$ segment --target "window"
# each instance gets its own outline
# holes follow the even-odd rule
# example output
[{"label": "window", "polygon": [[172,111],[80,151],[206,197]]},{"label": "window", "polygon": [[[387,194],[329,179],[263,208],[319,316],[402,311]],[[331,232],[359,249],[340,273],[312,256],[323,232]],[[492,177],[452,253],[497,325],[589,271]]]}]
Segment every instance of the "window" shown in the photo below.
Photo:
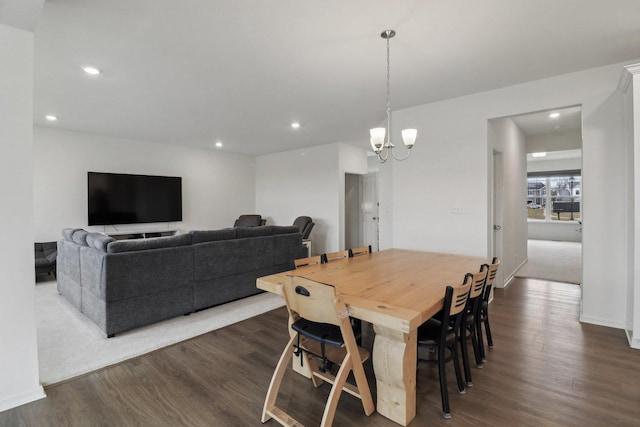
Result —
[{"label": "window", "polygon": [[528,219],[532,219],[550,221],[572,221],[580,219],[581,199],[581,178],[580,171],[566,171],[562,172],[530,173],[527,180],[527,203]]}]

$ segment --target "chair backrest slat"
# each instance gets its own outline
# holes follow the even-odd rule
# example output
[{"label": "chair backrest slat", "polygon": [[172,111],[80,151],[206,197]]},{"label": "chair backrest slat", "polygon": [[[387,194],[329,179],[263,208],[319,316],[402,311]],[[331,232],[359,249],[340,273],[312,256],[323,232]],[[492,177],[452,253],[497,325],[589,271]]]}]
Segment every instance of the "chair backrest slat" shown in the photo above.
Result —
[{"label": "chair backrest slat", "polygon": [[371,253],[371,245],[367,245],[369,246],[362,246],[357,248],[353,248],[349,250],[350,255],[348,256],[352,257],[369,254]]},{"label": "chair backrest slat", "polygon": [[469,297],[470,299],[474,299],[482,295],[486,282],[487,277],[488,269],[487,270],[484,265],[481,268],[480,272],[476,273],[467,273],[472,275],[472,284]]},{"label": "chair backrest slat", "polygon": [[306,257],[308,258],[302,258],[294,260],[294,263],[296,268],[300,268],[306,266],[321,264],[322,260],[320,255],[316,255],[318,256]]},{"label": "chair backrest slat", "polygon": [[339,251],[327,253],[323,254],[322,256],[324,263],[330,262],[331,261],[340,259],[349,258],[349,250],[342,250],[344,251]]},{"label": "chair backrest slat", "polygon": [[337,295],[334,286],[318,282],[299,276],[286,276],[283,288],[286,304],[294,320],[298,316],[313,322],[324,323],[341,326],[343,319],[348,317],[348,312],[343,302]]},{"label": "chair backrest slat", "polygon": [[471,287],[473,283],[473,275],[470,273],[466,273],[463,284],[459,286],[453,288],[452,295],[451,305],[449,309],[449,316],[454,316],[458,314],[463,311],[466,305],[469,296],[469,292]]},{"label": "chair backrest slat", "polygon": [[488,271],[487,284],[489,285],[493,285],[500,264],[500,260],[498,258],[494,258],[491,265],[484,264],[488,267]]},{"label": "chair backrest slat", "polygon": [[488,301],[492,287],[494,283],[497,272],[500,264],[500,260],[496,257],[494,257],[491,265],[484,264],[481,268],[487,268],[487,276],[485,288],[483,295],[483,300]]}]

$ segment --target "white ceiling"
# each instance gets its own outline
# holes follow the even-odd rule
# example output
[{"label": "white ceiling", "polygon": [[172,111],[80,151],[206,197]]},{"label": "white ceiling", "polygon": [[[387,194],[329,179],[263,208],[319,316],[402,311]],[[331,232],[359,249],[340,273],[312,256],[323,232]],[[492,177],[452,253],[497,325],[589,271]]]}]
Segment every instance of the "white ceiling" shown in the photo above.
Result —
[{"label": "white ceiling", "polygon": [[[367,147],[368,129],[379,124],[385,117],[386,42],[378,34],[392,27],[398,34],[391,42],[392,108],[402,108],[608,64],[640,58],[640,0],[485,0],[481,1],[443,0],[384,1],[354,0],[299,1],[230,0],[46,0],[35,31],[35,124],[149,141],[211,148],[220,139],[226,151],[256,155],[333,142],[360,142]],[[91,78],[80,70],[87,63],[102,69],[102,75]],[[58,115],[57,123],[45,122],[45,114]],[[302,123],[299,130],[289,128],[294,119]]]},{"label": "white ceiling", "polygon": [[[574,107],[560,108],[519,115],[510,117],[522,131],[525,136],[529,136],[559,133],[575,130],[581,130],[582,124],[582,110],[581,106],[572,106]],[[558,117],[552,118],[549,115],[553,113],[557,113]]]},{"label": "white ceiling", "polygon": [[43,6],[44,0],[0,0],[0,24],[9,26],[33,32],[36,26],[37,18]]},{"label": "white ceiling", "polygon": [[557,160],[578,159],[582,157],[582,149],[574,149],[572,150],[563,150],[546,152],[544,156],[538,157],[533,157],[532,153],[527,153],[527,162],[540,162],[544,161]]}]

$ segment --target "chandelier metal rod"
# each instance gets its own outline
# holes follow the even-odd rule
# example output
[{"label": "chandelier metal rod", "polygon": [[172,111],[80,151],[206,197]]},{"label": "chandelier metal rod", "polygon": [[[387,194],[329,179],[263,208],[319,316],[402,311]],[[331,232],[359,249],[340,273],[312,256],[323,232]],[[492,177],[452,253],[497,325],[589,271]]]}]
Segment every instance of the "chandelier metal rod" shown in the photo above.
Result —
[{"label": "chandelier metal rod", "polygon": [[387,60],[386,93],[386,103],[387,125],[387,140],[385,146],[389,148],[394,146],[393,145],[390,140],[391,136],[391,115],[390,92],[390,40],[396,33],[392,30],[386,30],[383,34],[383,38],[386,34],[387,50]]},{"label": "chandelier metal rod", "polygon": [[393,30],[386,30],[381,33],[381,37],[387,40],[387,64],[386,87],[386,103],[387,125],[386,129],[382,128],[371,129],[371,145],[379,160],[383,163],[390,157],[400,161],[408,158],[414,145],[417,134],[417,129],[406,129],[402,131],[402,138],[408,154],[403,158],[397,157],[393,151],[395,145],[391,142],[392,126],[392,119],[390,95],[390,41],[397,33]]}]

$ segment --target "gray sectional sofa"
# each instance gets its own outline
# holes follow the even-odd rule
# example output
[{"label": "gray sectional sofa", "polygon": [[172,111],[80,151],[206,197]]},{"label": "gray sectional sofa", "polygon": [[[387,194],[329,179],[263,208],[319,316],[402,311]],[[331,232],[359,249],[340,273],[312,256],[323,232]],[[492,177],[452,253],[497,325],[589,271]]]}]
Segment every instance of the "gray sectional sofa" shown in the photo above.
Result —
[{"label": "gray sectional sofa", "polygon": [[90,233],[82,229],[65,229],[58,244],[57,279],[59,293],[104,331],[108,337],[127,330],[246,297],[261,292],[256,286],[256,278],[292,269],[294,259],[306,254],[298,228],[291,226],[262,226],[191,232],[168,237],[127,240],[116,240],[99,233]]}]

